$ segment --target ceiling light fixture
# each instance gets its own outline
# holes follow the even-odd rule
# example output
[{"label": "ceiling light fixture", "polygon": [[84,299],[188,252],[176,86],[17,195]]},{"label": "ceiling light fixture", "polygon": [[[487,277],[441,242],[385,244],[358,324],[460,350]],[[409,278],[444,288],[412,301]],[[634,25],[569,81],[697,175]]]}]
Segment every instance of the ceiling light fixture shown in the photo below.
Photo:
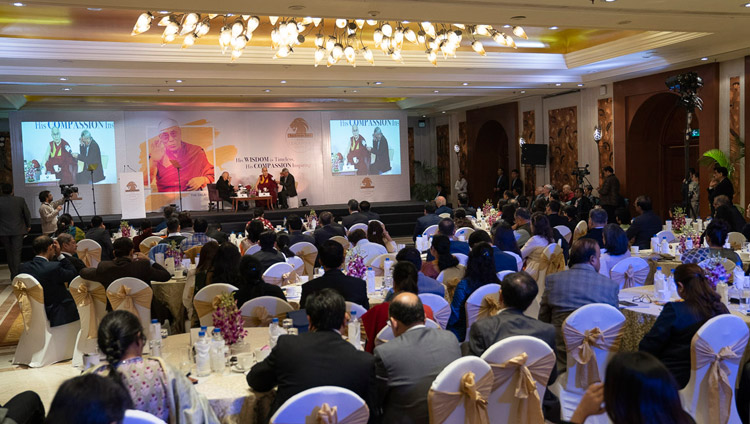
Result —
[{"label": "ceiling light fixture", "polygon": [[439,90],[435,90],[432,92],[436,93],[439,93]]},{"label": "ceiling light fixture", "polygon": [[92,11],[100,11],[103,9],[101,8],[90,7],[88,8],[87,9],[87,10]]},{"label": "ceiling light fixture", "polygon": [[69,91],[72,89],[68,88],[63,88],[63,91]]},{"label": "ceiling light fixture", "polygon": [[743,6],[743,7],[750,8],[750,3],[745,3]]},{"label": "ceiling light fixture", "polygon": [[559,87],[563,84],[559,83],[556,83],[555,86],[557,87]]},{"label": "ceiling light fixture", "polygon": [[467,86],[470,84],[467,82],[462,83],[463,86]]},{"label": "ceiling light fixture", "polygon": [[577,84],[578,87],[582,87],[585,85],[582,83]]},{"label": "ceiling light fixture", "polygon": [[382,85],[383,83],[384,82],[377,81],[373,83],[376,85]]},{"label": "ceiling light fixture", "polygon": [[708,61],[708,57],[703,57],[699,60],[704,61]]},{"label": "ceiling light fixture", "polygon": [[269,89],[264,89],[266,90],[262,90],[267,93],[272,91]]},{"label": "ceiling light fixture", "polygon": [[548,28],[548,29],[552,30],[556,30],[560,28],[557,26],[552,26]]},{"label": "ceiling light fixture", "polygon": [[184,81],[180,79],[179,79],[174,82],[178,83],[182,83]]},{"label": "ceiling light fixture", "polygon": [[281,80],[280,82],[281,84],[285,84],[288,82],[285,80]]},{"label": "ceiling light fixture", "polygon": [[173,88],[169,88],[169,92],[173,92],[176,90]]},{"label": "ceiling light fixture", "polygon": [[352,90],[353,93],[358,93],[358,90]]},{"label": "ceiling light fixture", "polygon": [[20,7],[24,7],[25,5],[25,4],[20,2],[17,2],[13,3],[13,6]]},{"label": "ceiling light fixture", "polygon": [[525,94],[527,92],[525,90],[521,90],[520,92],[521,94]]},{"label": "ceiling light fixture", "polygon": [[63,77],[60,77],[59,80],[62,81],[67,81],[67,78]]}]

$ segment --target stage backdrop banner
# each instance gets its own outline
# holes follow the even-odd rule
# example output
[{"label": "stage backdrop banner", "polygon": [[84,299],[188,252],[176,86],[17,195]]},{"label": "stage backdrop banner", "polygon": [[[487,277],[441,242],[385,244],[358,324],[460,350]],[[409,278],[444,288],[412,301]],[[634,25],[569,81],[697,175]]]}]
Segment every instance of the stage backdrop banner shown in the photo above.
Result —
[{"label": "stage backdrop banner", "polygon": [[143,173],[139,172],[119,173],[119,182],[120,196],[122,208],[122,219],[141,219],[146,217],[145,199],[143,183]]}]

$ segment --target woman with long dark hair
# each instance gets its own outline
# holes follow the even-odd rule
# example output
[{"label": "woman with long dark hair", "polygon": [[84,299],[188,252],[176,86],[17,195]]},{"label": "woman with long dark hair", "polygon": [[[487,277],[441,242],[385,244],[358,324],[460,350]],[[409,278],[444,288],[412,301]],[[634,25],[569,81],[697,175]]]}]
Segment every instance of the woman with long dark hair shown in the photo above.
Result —
[{"label": "woman with long dark hair", "polygon": [[467,331],[466,324],[466,312],[465,305],[466,301],[473,292],[480,287],[486,284],[499,284],[500,282],[496,274],[496,270],[494,262],[494,253],[491,245],[485,242],[481,242],[474,246],[470,252],[467,265],[465,277],[457,284],[451,302],[451,314],[446,329],[454,333],[461,343],[464,339]]},{"label": "woman with long dark hair", "polygon": [[147,338],[138,317],[127,311],[117,310],[109,313],[103,318],[98,330],[98,344],[100,351],[106,355],[107,362],[93,369],[92,373],[104,375],[123,385],[130,394],[135,409],[147,412],[169,423],[197,422],[218,423],[219,421],[205,397],[196,392],[191,382],[177,370],[168,365],[159,357],[143,357],[143,349]]},{"label": "woman with long dark hair", "polygon": [[537,248],[544,248],[550,244],[555,242],[552,228],[546,215],[537,211],[531,217],[530,226],[531,224],[532,237],[526,242],[521,250],[521,256],[525,259]]},{"label": "woman with long dark hair", "polygon": [[225,242],[220,245],[217,253],[213,261],[213,270],[212,283],[223,283],[235,285],[237,284],[240,278],[239,271],[239,264],[242,256],[236,246],[230,242]]},{"label": "woman with long dark hair", "polygon": [[708,320],[718,315],[730,313],[727,308],[722,302],[719,295],[710,284],[702,268],[695,264],[682,264],[675,269],[675,279],[678,295],[685,301],[667,303],[649,332],[640,342],[639,350],[653,354],[666,366],[675,378],[679,388],[683,388],[687,385],[690,375],[691,358],[690,348],[693,337],[700,327]]},{"label": "woman with long dark hair", "polygon": [[504,220],[502,220],[495,226],[494,239],[494,245],[501,251],[514,253],[520,257],[521,253],[516,240],[512,225]]},{"label": "woman with long dark hair", "polygon": [[575,424],[582,424],[588,417],[606,412],[613,424],[692,424],[696,421],[683,409],[677,387],[673,377],[657,358],[645,352],[624,352],[617,354],[611,359],[606,368],[605,383],[597,383],[590,385],[569,422]]},{"label": "woman with long dark hair", "polygon": [[[65,381],[58,389],[52,401],[46,420],[44,418],[43,404],[41,407],[41,421],[31,421],[49,424],[103,424],[122,423],[127,409],[134,409],[130,394],[120,382],[115,382],[108,378],[93,374],[84,374]],[[6,417],[3,423],[11,417]]]},{"label": "woman with long dark hair", "polygon": [[213,282],[214,264],[215,258],[219,251],[220,246],[218,242],[214,241],[210,241],[201,247],[199,256],[200,256],[196,269],[195,282],[195,292],[212,283]]},{"label": "woman with long dark hair", "polygon": [[440,234],[433,235],[430,252],[435,259],[429,262],[425,261],[420,272],[431,278],[436,278],[443,270],[458,266],[460,262],[450,252],[450,240],[447,236]]},{"label": "woman with long dark hair", "polygon": [[388,253],[392,253],[396,252],[396,244],[391,237],[385,228],[384,225],[377,221],[371,221],[368,223],[367,234],[367,240],[373,243],[379,244],[385,247]]},{"label": "woman with long dark hair", "polygon": [[602,236],[606,252],[602,252],[600,259],[600,268],[599,272],[609,278],[611,269],[619,262],[631,256],[629,249],[629,242],[625,232],[618,224],[607,224],[603,229]]},{"label": "woman with long dark hair", "polygon": [[244,255],[240,262],[239,268],[241,277],[238,286],[239,290],[234,292],[238,308],[242,306],[245,302],[260,296],[274,296],[286,301],[283,291],[279,286],[272,285],[264,282],[262,278],[262,272],[263,268],[259,260],[251,255]]}]

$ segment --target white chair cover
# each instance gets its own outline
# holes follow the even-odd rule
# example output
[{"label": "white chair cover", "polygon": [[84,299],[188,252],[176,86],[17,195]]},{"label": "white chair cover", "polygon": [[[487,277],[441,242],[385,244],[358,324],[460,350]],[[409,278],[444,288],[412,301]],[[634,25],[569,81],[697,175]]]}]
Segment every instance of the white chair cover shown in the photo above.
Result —
[{"label": "white chair cover", "polygon": [[[428,396],[428,404],[430,423],[455,424],[485,424],[489,422],[487,407],[487,400],[491,394],[493,377],[490,365],[480,358],[472,356],[466,356],[458,359],[445,367],[432,383]],[[467,386],[467,379],[470,376],[475,384]],[[470,410],[465,409],[469,406]]]},{"label": "white chair cover", "polygon": [[287,313],[295,310],[290,304],[279,298],[272,296],[262,296],[250,300],[241,305],[240,310],[241,315],[245,321],[245,326],[256,327],[268,327],[275,316],[281,320],[286,317]]},{"label": "white chair cover", "polygon": [[565,262],[562,249],[557,243],[550,243],[542,250],[541,255],[536,251],[542,247],[534,248],[531,253],[527,258],[526,267],[526,272],[530,274],[537,282],[539,291],[536,297],[532,303],[524,312],[524,314],[533,318],[537,318],[539,313],[541,300],[543,294],[546,286],[545,284],[547,276],[565,269]]},{"label": "white chair cover", "polygon": [[741,250],[743,243],[747,241],[746,237],[742,233],[738,232],[729,232],[727,238],[728,241],[732,250]]},{"label": "white chair cover", "polygon": [[193,300],[195,292],[195,279],[196,269],[192,268],[187,271],[185,288],[183,290],[182,301],[187,313],[187,319],[192,322],[193,312],[194,311]]},{"label": "white chair cover", "polygon": [[475,231],[473,228],[469,227],[464,227],[457,229],[454,236],[458,239],[461,235],[467,241],[469,240],[468,239]]},{"label": "white chair cover", "polygon": [[165,254],[167,250],[169,247],[169,245],[165,243],[160,243],[155,245],[149,250],[148,255],[149,259],[155,261],[156,259],[155,254],[160,253]]},{"label": "white chair cover", "polygon": [[[567,371],[558,376],[554,385],[549,388],[559,397],[561,404],[561,413],[563,420],[569,420],[579,403],[588,385],[579,384],[586,387],[579,387],[577,381],[603,381],[607,364],[612,356],[618,351],[619,341],[625,321],[623,314],[614,307],[604,304],[590,304],[582,307],[570,314],[563,324],[563,336],[565,340],[567,352]],[[605,413],[594,417],[590,417],[588,422],[608,422]],[[579,363],[576,358],[587,361],[585,365]],[[601,336],[596,335],[601,332]]]},{"label": "white chair cover", "polygon": [[144,248],[146,253],[147,252],[155,245],[159,243],[162,239],[161,237],[152,235],[152,236],[147,237],[141,241],[140,246],[141,251],[144,252],[144,249],[143,251]]},{"label": "white chair cover", "polygon": [[499,300],[500,284],[485,284],[477,289],[470,295],[466,301],[465,308],[467,317],[466,332],[467,337],[472,324],[478,319],[496,315],[500,310]]},{"label": "white chair cover", "polygon": [[262,277],[265,283],[281,286],[291,284],[295,284],[297,281],[297,275],[292,265],[285,262],[281,263],[276,263],[266,269]]},{"label": "white chair cover", "polygon": [[298,257],[303,260],[305,265],[304,272],[309,278],[313,278],[314,272],[314,266],[315,262],[318,252],[317,248],[312,244],[308,242],[299,242],[290,246],[290,250]]},{"label": "white chair cover", "polygon": [[631,287],[642,286],[644,285],[649,274],[650,268],[647,261],[638,257],[631,257],[620,261],[610,270],[610,278],[620,285],[620,290]]},{"label": "white chair cover", "polygon": [[81,367],[83,364],[83,355],[96,353],[97,347],[97,330],[99,324],[106,313],[106,295],[104,287],[98,282],[86,280],[79,276],[70,283],[69,290],[75,301],[80,319],[80,329],[76,340],[72,362],[74,367]]},{"label": "white chair cover", "polygon": [[422,236],[430,236],[434,235],[437,231],[438,227],[437,225],[433,225],[428,227],[423,231]]},{"label": "white chair cover", "polygon": [[[41,367],[72,358],[76,341],[76,336],[81,328],[79,320],[61,326],[51,327],[44,307],[43,288],[35,278],[28,274],[18,274],[11,282],[22,312],[24,308],[20,303],[24,302],[30,309],[29,320],[24,316],[24,329],[21,334],[13,359],[13,364],[22,364],[33,368]],[[31,295],[35,291],[39,296]]]},{"label": "white chair cover", "polygon": [[506,276],[515,272],[516,271],[508,270],[504,270],[506,271],[501,271],[496,274],[499,280],[503,280],[505,276]]},{"label": "white chair cover", "polygon": [[193,302],[196,311],[199,317],[200,325],[203,326],[209,326],[213,325],[213,318],[212,313],[215,309],[214,300],[221,294],[237,291],[238,290],[234,285],[219,283],[213,283],[203,288],[196,293]]},{"label": "white chair cover", "polygon": [[[114,310],[128,310],[135,313],[138,317],[144,329],[149,329],[151,321],[151,301],[153,294],[153,290],[146,283],[139,279],[131,277],[123,277],[112,282],[107,289],[107,296],[111,305]],[[117,299],[123,295],[130,296],[133,301],[129,303],[128,299],[122,300]],[[141,298],[140,302],[134,299]],[[130,303],[134,310],[130,309]]]},{"label": "white chair cover", "polygon": [[586,221],[582,220],[576,226],[573,233],[572,238],[572,242],[574,242],[585,235],[588,231],[588,226]]},{"label": "white chair cover", "polygon": [[675,236],[673,232],[671,231],[664,230],[657,233],[656,236],[658,238],[659,242],[661,242],[663,237],[666,237],[667,243],[671,243],[675,241]]},{"label": "white chair cover", "polygon": [[512,336],[495,343],[485,351],[481,358],[491,365],[495,379],[492,393],[488,400],[488,410],[491,423],[544,424],[541,401],[543,399],[549,377],[555,365],[555,353],[547,344],[537,338],[529,336]]},{"label": "white chair cover", "polygon": [[357,223],[348,228],[347,234],[349,234],[354,231],[358,229],[361,229],[367,234],[368,225],[363,223]]},{"label": "white chair cover", "polygon": [[314,230],[307,230],[303,232],[303,234],[308,235],[312,235],[314,234]]},{"label": "white chair cover", "polygon": [[129,409],[125,411],[125,416],[121,424],[166,424],[164,421],[151,414],[147,412],[138,410]]},{"label": "white chair cover", "polygon": [[358,319],[361,320],[361,318],[367,311],[367,309],[366,309],[360,305],[346,300],[346,304],[347,312],[351,313],[352,311],[356,312],[357,316]]},{"label": "white chair cover", "polygon": [[559,225],[554,227],[569,244],[570,242],[572,237],[572,233],[569,227],[568,227],[564,225]]},{"label": "white chair cover", "polygon": [[429,293],[418,294],[423,304],[429,306],[432,310],[435,320],[441,328],[445,329],[451,313],[450,305],[443,297]]},{"label": "white chair cover", "polygon": [[[691,343],[691,375],[687,386],[680,391],[684,409],[693,416],[697,424],[723,424],[740,422],[734,397],[734,390],[738,375],[740,362],[748,343],[749,333],[747,324],[739,317],[729,314],[717,316],[709,320],[698,330]],[[746,409],[748,405],[740,405]]]},{"label": "white chair cover", "polygon": [[[388,324],[379,331],[374,342],[375,346],[382,344],[394,339],[394,334],[391,326]],[[439,324],[434,321],[430,319],[425,319],[425,328],[434,328],[438,329],[441,328]]]},{"label": "white chair cover", "polygon": [[257,244],[252,246],[251,246],[246,250],[244,254],[247,255],[251,255],[261,250],[261,248],[259,244]]},{"label": "white chair cover", "polygon": [[270,424],[305,424],[310,423],[333,424],[367,424],[369,417],[369,410],[364,400],[348,389],[332,386],[321,386],[300,392],[287,400],[270,419]]},{"label": "white chair cover", "polygon": [[83,239],[77,243],[77,253],[78,257],[82,260],[87,267],[96,267],[101,260],[102,248],[99,243],[93,240],[87,239]]},{"label": "white chair cover", "polygon": [[467,266],[468,260],[468,256],[464,254],[458,253],[454,253],[453,256],[457,258],[459,260],[459,264],[464,265],[462,266]]},{"label": "white chair cover", "polygon": [[376,276],[380,276],[384,275],[384,267],[385,259],[388,258],[395,264],[396,253],[387,253],[376,256],[372,259],[370,263],[366,263],[366,266],[372,267],[374,272]]},{"label": "white chair cover", "polygon": [[514,252],[508,251],[504,251],[502,252],[512,256],[516,259],[517,268],[517,272],[523,269],[523,261],[522,257]]},{"label": "white chair cover", "polygon": [[372,222],[376,222],[379,223],[385,230],[385,225],[382,221],[375,219],[373,219],[368,221],[368,224]]},{"label": "white chair cover", "polygon": [[295,272],[299,275],[305,275],[304,268],[305,265],[303,260],[299,257],[297,256],[293,256],[287,258],[286,262],[292,266]]},{"label": "white chair cover", "polygon": [[[380,256],[388,254],[386,247],[378,243],[366,241],[364,242],[360,242],[356,247],[352,246],[352,250],[356,249],[363,258],[365,265],[373,261]],[[395,261],[395,253],[386,257],[390,257],[392,261]]]}]

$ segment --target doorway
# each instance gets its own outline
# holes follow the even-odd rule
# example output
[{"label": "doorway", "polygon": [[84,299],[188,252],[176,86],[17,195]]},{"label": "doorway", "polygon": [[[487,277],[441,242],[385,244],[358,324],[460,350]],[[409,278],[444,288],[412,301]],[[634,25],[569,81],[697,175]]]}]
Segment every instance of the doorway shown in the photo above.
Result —
[{"label": "doorway", "polygon": [[467,171],[471,174],[471,183],[468,188],[472,204],[481,205],[487,199],[492,199],[497,178],[497,167],[502,167],[505,171],[506,178],[509,178],[508,161],[508,136],[503,126],[497,121],[491,120],[484,123],[480,128],[473,146],[469,149],[470,155]]}]

